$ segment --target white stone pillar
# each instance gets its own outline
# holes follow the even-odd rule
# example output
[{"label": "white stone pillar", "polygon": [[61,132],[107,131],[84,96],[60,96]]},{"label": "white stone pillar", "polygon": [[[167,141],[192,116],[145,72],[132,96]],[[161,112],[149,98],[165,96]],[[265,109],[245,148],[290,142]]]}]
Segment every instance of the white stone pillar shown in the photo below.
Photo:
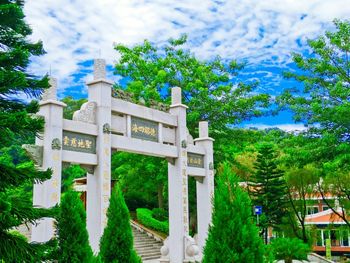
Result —
[{"label": "white stone pillar", "polygon": [[199,257],[202,258],[204,248],[208,233],[208,228],[211,222],[212,214],[212,205],[214,190],[214,180],[213,157],[213,139],[208,136],[208,123],[203,121],[199,123],[199,138],[195,139],[195,144],[204,148],[205,150],[204,163],[205,173],[206,175],[202,182],[197,181],[196,185],[197,189],[197,211],[198,233],[197,243],[199,248]]},{"label": "white stone pillar", "polygon": [[168,166],[168,182],[169,216],[169,231],[168,244],[167,244],[169,251],[168,256],[171,263],[182,263],[185,257],[185,253],[184,249],[185,245],[185,237],[188,236],[189,227],[188,204],[188,195],[187,160],[186,141],[187,137],[186,128],[186,112],[187,106],[183,105],[182,102],[181,88],[175,86],[172,90],[172,103],[170,107],[170,114],[177,116],[178,124],[176,131],[176,146],[178,149],[178,157],[173,164],[169,163]]},{"label": "white stone pillar", "polygon": [[[62,156],[62,144],[63,108],[67,105],[58,101],[56,97],[57,81],[51,77],[50,82],[51,87],[43,94],[43,100],[39,103],[40,107],[38,114],[45,118],[45,122],[44,131],[42,139],[36,139],[36,144],[43,147],[43,160],[42,167],[44,170],[51,168],[53,172],[51,179],[47,180],[41,184],[34,184],[33,195],[33,205],[38,207],[49,208],[54,206],[60,202],[61,186]],[[37,225],[32,227],[31,241],[36,242],[45,242],[51,239],[54,235],[54,219],[50,218],[44,218],[39,221]]]},{"label": "white stone pillar", "polygon": [[95,253],[99,251],[99,242],[107,222],[106,213],[108,208],[111,189],[111,136],[110,132],[111,118],[111,90],[113,82],[106,80],[106,65],[104,59],[96,59],[94,62],[94,80],[88,83],[88,98],[89,102],[96,102],[97,106],[96,119],[96,123],[98,127],[98,131],[96,151],[98,158],[98,164],[94,170],[94,174],[88,174],[87,179],[87,225],[90,244]]}]

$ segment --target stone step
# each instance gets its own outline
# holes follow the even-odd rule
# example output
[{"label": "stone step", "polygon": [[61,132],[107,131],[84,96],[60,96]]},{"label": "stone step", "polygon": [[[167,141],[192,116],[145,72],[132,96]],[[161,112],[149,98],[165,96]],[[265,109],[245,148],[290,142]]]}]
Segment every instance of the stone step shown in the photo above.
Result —
[{"label": "stone step", "polygon": [[162,245],[160,244],[137,244],[139,245],[134,245],[135,248],[151,247],[156,247],[159,248],[157,247],[161,248]]},{"label": "stone step", "polygon": [[162,242],[156,240],[152,237],[147,234],[147,233],[139,231],[139,230],[133,227],[132,228],[134,240],[134,247],[137,253],[142,259],[144,261],[146,260],[159,259],[161,256],[160,250],[162,246]]},{"label": "stone step", "polygon": [[161,258],[161,254],[159,254],[161,253],[149,256],[145,256],[141,257],[143,261],[155,259],[157,259]]},{"label": "stone step", "polygon": [[139,257],[140,255],[143,260],[147,257],[147,258],[156,257],[160,258],[161,254],[160,252],[149,252],[145,253],[139,253]]},{"label": "stone step", "polygon": [[136,240],[135,242],[134,240],[134,245],[151,244],[159,244],[158,242],[151,240]]},{"label": "stone step", "polygon": [[144,251],[137,251],[136,249],[136,253],[143,258],[145,256],[156,255],[161,254],[160,251],[161,250],[157,251],[151,251],[153,250]]},{"label": "stone step", "polygon": [[135,247],[136,250],[147,250],[151,249],[153,250],[157,250],[159,249],[160,251],[161,246],[157,246],[149,245],[147,246],[146,245],[139,247]]}]

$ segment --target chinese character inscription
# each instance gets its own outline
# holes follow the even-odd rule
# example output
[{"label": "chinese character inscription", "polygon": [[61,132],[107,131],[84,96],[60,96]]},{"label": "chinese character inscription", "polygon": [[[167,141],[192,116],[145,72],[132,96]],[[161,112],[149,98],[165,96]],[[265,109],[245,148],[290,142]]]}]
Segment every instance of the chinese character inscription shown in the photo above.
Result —
[{"label": "chinese character inscription", "polygon": [[187,164],[189,167],[193,167],[204,168],[204,159],[203,155],[192,153],[188,153],[187,156]]},{"label": "chinese character inscription", "polygon": [[78,133],[73,132],[63,131],[63,150],[75,151],[89,153],[95,154],[96,152],[96,137],[91,135],[84,134]]},{"label": "chinese character inscription", "polygon": [[159,123],[135,117],[131,117],[131,137],[134,138],[151,141],[158,142],[158,124]]}]

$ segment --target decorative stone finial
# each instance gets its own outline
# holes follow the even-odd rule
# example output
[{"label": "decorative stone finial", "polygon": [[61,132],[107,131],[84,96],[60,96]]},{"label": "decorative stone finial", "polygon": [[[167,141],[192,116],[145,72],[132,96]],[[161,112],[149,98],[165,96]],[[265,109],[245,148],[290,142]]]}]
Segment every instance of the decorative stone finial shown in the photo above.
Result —
[{"label": "decorative stone finial", "polygon": [[105,79],[106,77],[106,63],[104,59],[100,59],[94,59],[94,79]]},{"label": "decorative stone finial", "polygon": [[49,83],[50,87],[44,91],[43,95],[42,96],[42,101],[51,100],[57,100],[57,79],[50,76]]},{"label": "decorative stone finial", "polygon": [[208,137],[208,122],[206,121],[202,121],[200,122],[199,123],[199,138],[204,138]]},{"label": "decorative stone finial", "polygon": [[181,88],[179,87],[173,87],[171,90],[171,104],[173,105],[177,105],[182,103],[182,95]]}]

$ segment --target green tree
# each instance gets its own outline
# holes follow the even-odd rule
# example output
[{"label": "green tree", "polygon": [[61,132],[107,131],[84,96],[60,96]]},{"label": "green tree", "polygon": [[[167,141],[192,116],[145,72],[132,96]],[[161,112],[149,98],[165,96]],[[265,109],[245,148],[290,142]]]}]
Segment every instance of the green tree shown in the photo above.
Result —
[{"label": "green tree", "polygon": [[84,177],[85,175],[86,177],[86,171],[78,165],[70,165],[70,166],[63,169],[62,172],[62,178],[61,193],[63,193],[67,191],[73,184],[75,179]]},{"label": "green tree", "polygon": [[[244,120],[263,115],[264,109],[269,103],[269,96],[265,94],[259,94],[253,93],[258,83],[242,83],[235,79],[239,71],[244,66],[234,61],[226,61],[218,57],[208,61],[200,61],[195,55],[185,48],[187,39],[185,35],[177,39],[173,39],[161,47],[146,41],[141,44],[130,47],[120,44],[115,47],[121,57],[115,66],[115,73],[123,77],[127,80],[126,88],[116,83],[116,89],[125,89],[130,92],[134,93],[134,102],[141,102],[151,107],[155,100],[170,105],[170,88],[176,86],[181,87],[183,92],[183,103],[189,106],[187,117],[187,125],[193,136],[198,135],[198,122],[202,120],[210,121],[211,135],[216,139],[225,137],[232,130],[226,127],[230,124],[236,124]],[[138,159],[138,165],[133,170],[139,177],[144,174],[143,170],[151,163],[156,164],[154,176],[144,176],[144,186],[151,186],[153,196],[154,194],[153,185],[156,181],[159,207],[162,207],[162,194],[166,186],[163,182],[166,182],[167,173],[162,172],[166,166],[166,162],[160,162],[156,159],[146,158]],[[221,156],[228,156],[222,146],[216,153]],[[227,158],[214,156],[218,161]],[[156,175],[157,179],[153,180]]]},{"label": "green tree", "polygon": [[[129,79],[126,90],[134,93],[136,100],[143,99],[147,105],[151,105],[151,99],[161,101],[170,104],[170,88],[176,86],[182,87],[183,93],[183,102],[189,107],[187,118],[189,130],[195,130],[201,120],[209,120],[212,130],[225,128],[229,124],[235,124],[252,117],[261,116],[263,112],[262,108],[268,106],[270,97],[266,94],[257,94],[253,92],[258,83],[246,84],[232,79],[232,76],[237,76],[238,72],[244,66],[234,61],[224,61],[219,56],[209,61],[201,61],[193,54],[184,48],[187,40],[186,35],[180,38],[170,41],[161,47],[157,47],[146,40],[143,44],[137,45],[131,48],[120,44],[115,47],[121,57],[115,67],[115,73]],[[118,84],[116,88],[123,88]]]},{"label": "green tree", "polygon": [[251,180],[248,184],[251,189],[250,193],[252,197],[254,205],[259,205],[263,207],[263,214],[260,221],[260,226],[262,230],[262,234],[265,238],[265,242],[267,243],[267,228],[272,227],[276,230],[282,223],[282,219],[286,213],[286,188],[283,171],[279,170],[277,167],[276,158],[276,154],[273,148],[273,145],[268,143],[264,143],[258,146],[258,154],[257,159],[254,165],[255,172]]},{"label": "green tree", "polygon": [[[339,201],[340,210],[325,197],[323,201],[350,226],[350,224],[345,215],[345,210],[350,208],[350,191],[349,187],[350,161],[349,153],[350,145],[350,97],[350,65],[349,61],[350,45],[350,24],[348,20],[343,21],[334,20],[335,30],[308,42],[312,53],[306,55],[293,53],[293,59],[299,69],[297,73],[293,72],[284,73],[286,77],[295,79],[303,84],[300,88],[288,89],[279,98],[280,104],[293,110],[295,120],[302,121],[306,124],[313,126],[305,140],[306,145],[298,148],[303,149],[303,154],[296,154],[300,161],[311,163],[321,170],[322,179],[318,185],[318,189],[323,198],[330,193]],[[316,134],[321,135],[320,138],[313,138]],[[304,166],[299,162],[299,166]]]},{"label": "green tree", "polygon": [[129,212],[124,200],[120,187],[117,185],[113,189],[107,214],[108,222],[100,241],[100,255],[103,262],[108,263],[128,263],[141,262],[140,258],[137,255],[133,247],[133,239],[132,232],[130,224],[130,219]]},{"label": "green tree", "polygon": [[89,244],[88,233],[86,227],[86,214],[78,193],[71,189],[63,194],[61,202],[60,211],[57,221],[57,225],[58,243],[59,247],[58,252],[58,262],[80,262],[92,262],[93,258],[93,253]]},{"label": "green tree", "polygon": [[[307,243],[310,241],[310,235],[305,224],[305,219],[307,215],[307,206],[311,197],[316,194],[316,186],[319,179],[319,171],[310,165],[308,165],[303,168],[292,168],[286,171],[286,180],[288,200],[290,207],[291,213],[288,213],[290,226],[292,227],[295,236]],[[295,222],[295,217],[297,220],[297,225]]]},{"label": "green tree", "polygon": [[308,44],[311,49],[311,54],[306,55],[294,53],[293,59],[299,69],[298,73],[292,72],[285,73],[286,77],[295,79],[303,84],[302,88],[287,89],[279,99],[281,104],[288,107],[293,110],[295,120],[304,122],[309,125],[317,124],[321,127],[312,131],[320,130],[318,131],[336,134],[341,139],[345,139],[349,142],[350,134],[350,95],[350,65],[349,61],[350,45],[350,25],[349,21],[345,21],[335,20],[334,23],[336,28],[335,32],[326,32],[325,35],[313,40],[309,40]]},{"label": "green tree", "polygon": [[112,159],[112,177],[117,180],[124,193],[125,199],[130,209],[134,210],[141,207],[148,207],[152,208],[157,206],[160,208],[165,208],[165,198],[164,200],[167,180],[167,162],[161,158],[146,156],[141,156],[138,154],[133,154],[122,152],[113,154]]},{"label": "green tree", "polygon": [[[251,202],[247,193],[239,187],[237,177],[231,171],[231,169],[226,163],[218,177],[214,200],[214,210],[212,224],[209,230],[208,238],[204,250],[204,254],[203,263],[227,262],[248,263],[263,262],[263,256],[264,252],[263,243],[258,234],[258,229],[255,225],[252,215],[252,207]],[[225,221],[225,227],[222,226]]]},{"label": "green tree", "polygon": [[[348,142],[339,142],[334,134],[323,133],[322,137],[315,137],[307,133],[291,136],[283,140],[279,145],[283,150],[283,158],[281,158],[281,162],[286,169],[303,169],[307,167],[313,167],[314,170],[317,170],[318,177],[315,181],[315,186],[318,192],[323,198],[323,202],[336,214],[341,217],[346,224],[350,227],[350,223],[346,216],[345,210],[350,209],[350,191],[349,187],[350,183],[350,155],[349,157],[350,145]],[[334,197],[333,201],[325,197],[330,194]],[[338,199],[337,205],[334,199]]]},{"label": "green tree", "polygon": [[34,182],[41,182],[51,177],[51,171],[37,171],[32,162],[22,159],[20,163],[16,157],[22,154],[17,146],[10,151],[4,148],[13,145],[18,145],[32,140],[38,131],[42,129],[44,120],[32,117],[29,113],[35,113],[38,109],[38,103],[29,103],[17,97],[24,94],[28,98],[39,98],[44,88],[48,87],[48,77],[40,78],[28,72],[27,67],[32,56],[42,55],[44,51],[41,42],[34,43],[30,42],[28,37],[31,33],[31,30],[24,20],[23,7],[23,1],[2,0],[0,4],[0,25],[1,29],[0,40],[0,141],[1,156],[0,161],[0,260],[7,262],[23,262],[42,261],[44,254],[48,255],[46,249],[50,247],[50,243],[44,244],[29,243],[24,239],[10,230],[22,224],[35,223],[38,218],[54,216],[54,210],[48,210],[37,208],[33,208],[30,193],[26,187]]},{"label": "green tree", "polygon": [[279,260],[284,260],[285,263],[292,263],[293,259],[300,260],[307,260],[307,256],[309,252],[310,254],[311,249],[307,244],[303,243],[300,239],[294,238],[277,238],[272,241],[271,246],[276,259]]}]

